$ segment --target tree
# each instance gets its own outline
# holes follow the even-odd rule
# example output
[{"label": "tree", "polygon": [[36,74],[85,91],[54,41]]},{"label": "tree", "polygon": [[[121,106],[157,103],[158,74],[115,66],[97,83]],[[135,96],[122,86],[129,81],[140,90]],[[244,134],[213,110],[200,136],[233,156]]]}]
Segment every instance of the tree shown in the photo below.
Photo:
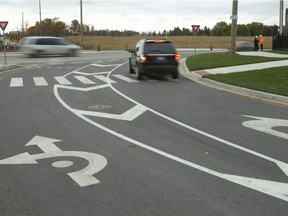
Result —
[{"label": "tree", "polygon": [[81,26],[78,20],[74,19],[76,20],[72,20],[69,30],[71,30],[73,34],[80,34],[80,28]]},{"label": "tree", "polygon": [[173,31],[171,33],[172,36],[182,36],[183,34],[183,33],[179,27],[175,27]]},{"label": "tree", "polygon": [[57,20],[54,24],[54,29],[53,27],[55,34],[55,36],[59,37],[60,36],[65,34],[65,33],[67,34],[66,30],[67,28],[66,24],[64,22],[60,21]]},{"label": "tree", "polygon": [[188,36],[190,36],[192,33],[190,29],[184,28],[182,30],[183,35]]},{"label": "tree", "polygon": [[40,25],[41,27],[41,31],[43,36],[60,36],[68,33],[65,31],[67,27],[65,23],[61,21],[59,21],[59,18],[55,18],[51,19],[47,18],[41,22],[41,26],[39,22],[35,22],[35,26],[30,27],[26,30],[25,35],[35,36],[40,34]]},{"label": "tree", "polygon": [[264,27],[263,23],[257,22],[253,22],[249,24],[247,24],[248,29],[249,27],[250,32],[250,36],[254,36],[258,35],[263,34],[263,27]]},{"label": "tree", "polygon": [[241,24],[239,25],[237,25],[237,35],[244,36],[251,36],[250,33],[249,27],[247,25]]},{"label": "tree", "polygon": [[220,22],[216,23],[216,25],[214,26],[212,30],[212,34],[215,36],[229,36],[231,33],[231,24],[228,25],[225,21]]}]

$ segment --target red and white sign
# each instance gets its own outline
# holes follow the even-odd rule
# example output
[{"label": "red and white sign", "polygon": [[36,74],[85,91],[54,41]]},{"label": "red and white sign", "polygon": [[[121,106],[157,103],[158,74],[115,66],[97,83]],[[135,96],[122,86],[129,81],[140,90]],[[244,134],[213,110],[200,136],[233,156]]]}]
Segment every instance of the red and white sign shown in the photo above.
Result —
[{"label": "red and white sign", "polygon": [[8,25],[8,21],[0,21],[0,28],[4,31],[7,25]]},{"label": "red and white sign", "polygon": [[194,32],[198,32],[198,31],[200,27],[200,25],[192,25],[192,28]]}]

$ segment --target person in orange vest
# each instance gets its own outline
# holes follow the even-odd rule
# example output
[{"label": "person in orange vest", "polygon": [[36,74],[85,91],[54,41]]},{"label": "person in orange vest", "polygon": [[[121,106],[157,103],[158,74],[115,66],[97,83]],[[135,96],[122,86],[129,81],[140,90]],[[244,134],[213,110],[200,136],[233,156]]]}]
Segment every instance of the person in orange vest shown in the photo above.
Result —
[{"label": "person in orange vest", "polygon": [[264,42],[264,38],[261,34],[259,37],[259,42],[261,51],[263,51]]}]

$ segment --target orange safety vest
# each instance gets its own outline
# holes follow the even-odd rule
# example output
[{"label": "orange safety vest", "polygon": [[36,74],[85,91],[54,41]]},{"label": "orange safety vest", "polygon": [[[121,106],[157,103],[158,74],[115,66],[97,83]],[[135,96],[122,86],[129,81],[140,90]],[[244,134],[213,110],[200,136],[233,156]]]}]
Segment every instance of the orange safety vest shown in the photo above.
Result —
[{"label": "orange safety vest", "polygon": [[262,37],[264,36],[260,37],[259,44],[261,45],[262,44],[263,46],[264,42],[264,37]]}]

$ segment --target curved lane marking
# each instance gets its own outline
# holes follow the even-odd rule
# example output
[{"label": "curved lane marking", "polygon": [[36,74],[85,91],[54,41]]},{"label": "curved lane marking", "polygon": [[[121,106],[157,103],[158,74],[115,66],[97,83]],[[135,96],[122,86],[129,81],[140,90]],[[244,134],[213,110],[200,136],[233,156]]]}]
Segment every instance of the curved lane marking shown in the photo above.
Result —
[{"label": "curved lane marking", "polygon": [[[186,160],[155,148],[140,142],[115,131],[95,122],[88,118],[80,112],[75,112],[75,110],[68,105],[60,96],[58,92],[58,88],[66,88],[65,86],[55,85],[54,88],[54,92],[55,96],[58,100],[66,109],[70,111],[83,120],[98,128],[103,130],[110,134],[132,143],[143,148],[165,157],[209,174],[220,178],[252,189],[283,200],[288,202],[288,183],[284,183],[264,180],[260,179],[246,177],[227,174],[221,173]],[[276,164],[281,164],[280,169],[288,176],[287,168],[288,164],[251,150],[235,144],[200,130],[178,121],[141,104],[129,97],[120,92],[112,86],[111,81],[109,83],[110,77],[114,70],[115,70],[126,63],[120,64],[110,71],[107,76],[107,83],[110,88],[116,93],[131,102],[141,106],[151,112],[157,115],[178,125],[188,129],[209,138],[245,152],[261,158],[272,162]]]}]

